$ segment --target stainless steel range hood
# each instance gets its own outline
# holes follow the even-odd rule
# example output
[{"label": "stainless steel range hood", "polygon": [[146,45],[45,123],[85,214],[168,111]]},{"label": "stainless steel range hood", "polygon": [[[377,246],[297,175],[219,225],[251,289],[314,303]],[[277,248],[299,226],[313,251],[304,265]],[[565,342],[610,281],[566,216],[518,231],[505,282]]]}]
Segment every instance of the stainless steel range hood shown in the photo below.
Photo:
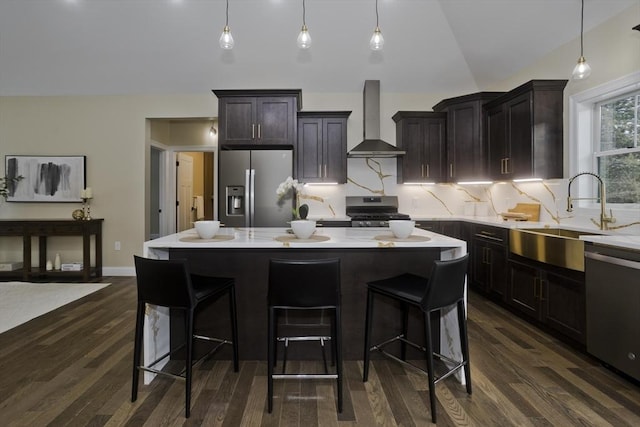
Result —
[{"label": "stainless steel range hood", "polygon": [[405,151],[401,150],[394,146],[380,139],[380,80],[365,80],[363,98],[364,140],[348,152],[348,158],[376,157],[381,158],[397,157],[405,154]]}]

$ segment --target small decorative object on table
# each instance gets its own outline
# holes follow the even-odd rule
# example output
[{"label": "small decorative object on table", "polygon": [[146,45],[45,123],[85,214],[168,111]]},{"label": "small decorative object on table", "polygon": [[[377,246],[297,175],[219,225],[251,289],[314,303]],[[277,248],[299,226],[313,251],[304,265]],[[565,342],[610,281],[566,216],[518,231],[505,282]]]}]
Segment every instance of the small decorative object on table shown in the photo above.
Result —
[{"label": "small decorative object on table", "polygon": [[291,192],[295,198],[295,204],[293,210],[293,220],[307,219],[309,208],[307,204],[300,205],[300,197],[304,184],[289,176],[285,181],[279,184],[276,193],[280,203],[287,198],[287,195]]},{"label": "small decorative object on table", "polygon": [[72,218],[75,220],[83,220],[84,218],[84,210],[82,209],[75,209],[72,213]]},{"label": "small decorative object on table", "polygon": [[88,187],[81,191],[81,195],[82,203],[83,203],[82,210],[83,214],[82,219],[86,220],[90,220],[92,219],[90,213],[90,201],[93,197],[92,192],[92,188]]}]

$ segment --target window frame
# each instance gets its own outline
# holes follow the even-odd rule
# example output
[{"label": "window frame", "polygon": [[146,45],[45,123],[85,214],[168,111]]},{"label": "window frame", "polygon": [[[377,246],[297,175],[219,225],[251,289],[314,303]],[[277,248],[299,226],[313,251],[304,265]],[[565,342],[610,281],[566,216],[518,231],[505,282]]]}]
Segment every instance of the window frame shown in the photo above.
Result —
[{"label": "window frame", "polygon": [[[570,128],[569,137],[569,177],[575,176],[578,172],[586,171],[597,173],[597,155],[600,149],[596,145],[599,140],[596,136],[600,129],[599,125],[600,113],[596,106],[606,101],[611,101],[629,94],[640,91],[640,72],[636,72],[573,95],[569,96],[569,124]],[[577,179],[572,186],[572,194],[580,194],[584,197],[598,197],[598,187],[595,180]],[[607,207],[621,211],[636,210],[640,207],[640,203],[622,204],[608,203]],[[585,208],[599,208],[598,200],[590,201],[578,201],[577,206]],[[631,149],[619,149],[614,151],[629,153]],[[640,151],[640,147],[635,147],[633,151]],[[610,150],[607,154],[613,154],[614,150]]]}]

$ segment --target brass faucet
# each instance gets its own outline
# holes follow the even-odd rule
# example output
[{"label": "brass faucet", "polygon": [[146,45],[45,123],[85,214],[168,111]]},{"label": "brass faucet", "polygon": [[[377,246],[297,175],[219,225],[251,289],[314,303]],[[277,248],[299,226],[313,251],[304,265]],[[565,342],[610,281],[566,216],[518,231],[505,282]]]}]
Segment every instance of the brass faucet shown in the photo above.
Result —
[{"label": "brass faucet", "polygon": [[[597,174],[590,172],[580,172],[569,179],[568,186],[567,212],[572,212],[573,208],[572,200],[599,200],[601,206],[600,221],[599,226],[602,231],[608,229],[608,224],[615,223],[615,218],[613,217],[612,210],[610,210],[610,215],[606,215],[606,200],[605,185],[602,179]],[[599,191],[600,197],[592,198],[571,198],[571,185],[575,179],[582,175],[589,175],[595,177],[599,183]]]}]

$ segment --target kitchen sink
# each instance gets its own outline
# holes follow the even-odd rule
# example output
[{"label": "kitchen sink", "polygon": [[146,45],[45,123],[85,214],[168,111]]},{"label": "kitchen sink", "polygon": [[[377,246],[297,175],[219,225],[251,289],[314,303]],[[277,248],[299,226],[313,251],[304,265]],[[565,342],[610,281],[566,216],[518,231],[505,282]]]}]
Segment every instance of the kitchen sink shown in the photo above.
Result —
[{"label": "kitchen sink", "polygon": [[601,233],[580,231],[561,228],[524,228],[522,229],[511,229],[509,246],[511,253],[540,262],[578,271],[584,271],[584,242],[578,238],[583,235],[596,235]]}]

